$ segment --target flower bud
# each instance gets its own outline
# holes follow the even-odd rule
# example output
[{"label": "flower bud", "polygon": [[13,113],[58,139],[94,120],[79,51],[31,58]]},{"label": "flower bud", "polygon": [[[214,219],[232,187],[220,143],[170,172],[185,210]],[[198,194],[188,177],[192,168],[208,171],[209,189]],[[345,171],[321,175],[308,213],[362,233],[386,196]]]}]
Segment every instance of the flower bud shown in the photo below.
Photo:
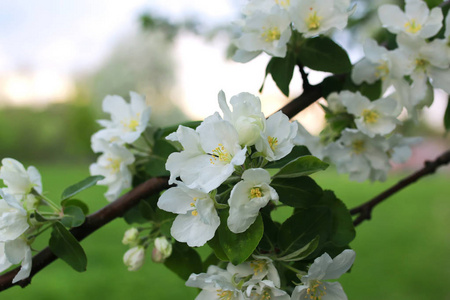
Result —
[{"label": "flower bud", "polygon": [[138,240],[139,231],[135,228],[133,228],[135,227],[131,228],[126,231],[122,240],[122,243],[125,245],[131,245],[135,244]]},{"label": "flower bud", "polygon": [[136,271],[141,268],[144,262],[145,256],[145,250],[143,246],[137,246],[130,249],[125,253],[123,258],[124,264],[128,267],[128,271]]},{"label": "flower bud", "polygon": [[172,244],[164,237],[159,237],[155,239],[154,244],[154,248],[152,252],[152,260],[156,263],[160,263],[164,262],[164,260],[170,256],[172,252]]}]

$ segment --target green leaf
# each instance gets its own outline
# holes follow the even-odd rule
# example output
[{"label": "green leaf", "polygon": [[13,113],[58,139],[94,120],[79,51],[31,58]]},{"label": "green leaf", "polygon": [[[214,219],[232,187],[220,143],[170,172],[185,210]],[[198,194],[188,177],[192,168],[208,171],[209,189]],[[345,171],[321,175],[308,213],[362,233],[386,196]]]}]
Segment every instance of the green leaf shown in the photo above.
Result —
[{"label": "green leaf", "polygon": [[76,206],[68,206],[64,208],[64,216],[61,221],[62,224],[68,228],[77,227],[83,224],[85,220],[85,215],[80,207]]},{"label": "green leaf", "polygon": [[337,74],[350,72],[352,67],[350,60],[347,53],[344,49],[329,38],[327,37],[322,36],[314,38],[307,39],[303,42],[298,52],[298,58],[301,64],[314,70],[329,72]]},{"label": "green leaf", "polygon": [[326,99],[329,95],[330,94],[334,92],[340,92],[343,88],[345,81],[341,76],[329,76],[324,79],[320,85],[323,97]]},{"label": "green leaf", "polygon": [[354,84],[350,76],[346,76],[345,81],[344,87],[343,88],[352,92],[359,92],[364,96],[371,100],[371,101],[379,99],[382,95],[381,96],[382,90],[382,81],[378,80],[372,84],[371,84],[364,82],[359,85]]},{"label": "green leaf", "polygon": [[85,179],[65,189],[61,197],[61,201],[65,200],[90,187],[95,185],[96,183],[105,178],[102,176],[90,176]]},{"label": "green leaf", "polygon": [[[296,63],[295,60],[295,56],[293,52],[288,52],[284,58],[274,57],[270,60],[266,68],[266,78],[268,74],[270,74],[278,87],[287,98],[289,95],[289,85],[291,81]],[[264,86],[264,81],[261,87],[260,90],[261,93]]]},{"label": "green leaf", "polygon": [[138,205],[138,207],[142,216],[146,219],[149,220],[155,220],[155,213],[153,209],[150,204],[146,201],[142,200]]},{"label": "green leaf", "polygon": [[331,213],[329,209],[322,207],[312,207],[304,209],[299,209],[298,212],[286,220],[281,226],[279,234],[279,244],[285,254],[293,253],[299,249],[304,247],[318,236],[319,238],[318,248],[326,242],[332,225],[331,218]]},{"label": "green leaf", "polygon": [[172,250],[172,254],[165,260],[164,265],[174,272],[181,278],[186,281],[192,273],[202,273],[202,261],[198,253],[192,248],[183,243],[176,242],[173,246]]},{"label": "green leaf", "polygon": [[228,257],[227,256],[220,245],[219,234],[217,231],[215,235],[211,240],[208,241],[208,245],[210,246],[214,253],[217,258],[223,261],[228,261]]},{"label": "green leaf", "polygon": [[83,201],[76,199],[66,199],[61,202],[61,206],[64,208],[70,206],[76,206],[80,208],[83,212],[85,215],[89,214],[89,207]]},{"label": "green leaf", "polygon": [[316,250],[319,244],[320,237],[316,236],[315,238],[303,247],[289,254],[282,257],[279,257],[278,260],[283,261],[289,262],[292,261],[299,261],[304,259],[307,257]]},{"label": "green leaf", "polygon": [[174,147],[171,143],[163,139],[155,140],[155,144],[153,147],[153,151],[149,158],[149,162],[145,164],[145,171],[148,175],[153,177],[168,176],[171,174],[165,169],[165,164],[169,155],[174,152],[178,152],[178,149]]},{"label": "green leaf", "polygon": [[53,230],[49,242],[49,246],[52,252],[68,264],[75,270],[79,272],[85,271],[87,266],[87,258],[85,253],[83,249],[79,243],[67,229],[59,222],[55,222],[53,225]]},{"label": "green leaf", "polygon": [[228,229],[227,225],[228,212],[221,213],[221,224],[218,229],[221,248],[228,258],[228,259],[232,264],[237,265],[245,261],[254,251],[258,245],[264,233],[264,228],[261,215],[258,216],[255,221],[245,232],[237,234],[233,233]]},{"label": "green leaf", "polygon": [[275,169],[280,168],[284,166],[293,160],[301,156],[308,155],[310,155],[310,153],[306,147],[304,146],[294,146],[294,147],[290,153],[286,156],[279,160],[272,162],[268,163],[265,168],[271,169],[271,168]]},{"label": "green leaf", "polygon": [[277,178],[273,179],[270,185],[276,190],[279,196],[279,200],[283,203],[290,206],[300,208],[311,206],[312,203],[321,197],[323,192],[321,188],[316,184],[314,180],[309,177],[305,176],[294,178]]},{"label": "green leaf", "polygon": [[37,219],[36,220],[36,221],[41,222],[46,222],[49,220],[43,216],[36,210],[31,214],[30,215],[31,220],[33,218]]},{"label": "green leaf", "polygon": [[444,116],[444,126],[447,132],[450,131],[450,96],[449,96],[446,110]]},{"label": "green leaf", "polygon": [[309,155],[307,156],[303,156],[296,159],[292,161],[279,170],[273,177],[276,178],[292,178],[309,175],[318,171],[325,170],[328,166],[328,164],[313,156]]}]

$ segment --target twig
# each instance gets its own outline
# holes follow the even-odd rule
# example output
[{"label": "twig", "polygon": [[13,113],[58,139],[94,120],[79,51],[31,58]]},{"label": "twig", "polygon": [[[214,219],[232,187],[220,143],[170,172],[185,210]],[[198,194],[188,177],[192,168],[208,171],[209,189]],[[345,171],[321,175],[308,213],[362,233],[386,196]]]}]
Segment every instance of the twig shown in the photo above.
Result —
[{"label": "twig", "polygon": [[393,186],[372,199],[361,205],[350,210],[351,215],[359,214],[357,218],[353,222],[354,226],[357,226],[365,220],[371,220],[371,213],[374,207],[385,200],[387,198],[423,177],[430,174],[433,174],[439,167],[450,163],[450,149],[441,155],[435,160],[431,162],[426,160],[424,167],[418,171],[411,175],[403,179]]},{"label": "twig", "polygon": [[[164,177],[160,177],[150,179],[136,187],[132,190],[115,201],[87,217],[85,222],[79,227],[71,229],[71,232],[76,239],[80,241],[95,231],[116,218],[122,216],[128,210],[139,203],[140,200],[168,188],[168,179]],[[13,284],[12,285],[12,280],[20,269],[20,267],[14,269],[0,276],[0,292],[15,285],[18,285],[24,287],[30,284],[32,277],[41,270],[51,263],[57,258],[48,247],[34,256],[32,262],[32,269],[29,277]]]},{"label": "twig", "polygon": [[281,111],[291,119],[297,114],[322,97],[322,93],[320,84],[318,85],[311,85],[307,88],[303,90],[305,91],[298,97],[294,99],[283,107]]}]

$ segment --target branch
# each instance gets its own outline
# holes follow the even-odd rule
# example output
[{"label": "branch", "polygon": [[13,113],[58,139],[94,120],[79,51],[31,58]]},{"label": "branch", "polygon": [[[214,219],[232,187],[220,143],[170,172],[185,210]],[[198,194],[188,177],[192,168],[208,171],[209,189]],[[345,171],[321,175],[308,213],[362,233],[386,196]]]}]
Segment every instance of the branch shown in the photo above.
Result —
[{"label": "branch", "polygon": [[446,6],[449,5],[450,5],[450,0],[446,0],[448,1],[445,1],[438,5],[438,7],[442,7],[441,8]]},{"label": "branch", "polygon": [[[139,203],[140,200],[154,194],[158,193],[163,190],[169,188],[168,179],[165,177],[159,177],[150,179],[136,187],[115,201],[87,217],[84,223],[80,226],[72,229],[71,232],[79,242],[89,235],[116,218],[122,216],[128,210]],[[0,276],[0,292],[15,285],[18,285],[24,287],[31,283],[31,280],[34,275],[51,263],[57,258],[48,247],[34,256],[32,262],[32,269],[29,277],[13,284],[12,285],[12,280],[21,268],[19,267],[14,269]]]},{"label": "branch", "polygon": [[435,160],[431,162],[429,161],[425,161],[425,166],[421,169],[415,173],[401,180],[396,184],[390,188],[380,194],[367,202],[361,205],[350,210],[351,215],[360,214],[353,222],[354,226],[357,226],[365,220],[371,220],[371,213],[374,207],[385,200],[387,198],[423,177],[427,175],[435,173],[435,172],[439,167],[450,163],[450,149],[441,155]]}]

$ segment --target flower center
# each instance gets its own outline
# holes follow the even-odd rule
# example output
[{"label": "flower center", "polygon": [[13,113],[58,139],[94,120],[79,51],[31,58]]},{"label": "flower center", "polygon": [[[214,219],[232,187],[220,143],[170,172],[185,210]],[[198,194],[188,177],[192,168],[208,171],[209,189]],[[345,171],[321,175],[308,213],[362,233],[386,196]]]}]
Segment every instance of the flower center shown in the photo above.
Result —
[{"label": "flower center", "polygon": [[275,40],[279,40],[281,35],[280,30],[276,26],[268,29],[267,30],[264,26],[263,28],[264,32],[261,35],[265,42],[272,42]]},{"label": "flower center", "polygon": [[274,137],[268,136],[268,141],[269,145],[273,152],[274,151],[275,151],[276,146],[278,145],[278,141],[276,137]]},{"label": "flower center", "polygon": [[375,123],[377,122],[379,117],[379,113],[377,111],[366,109],[364,109],[362,113],[362,116],[365,123],[369,123],[370,124]]},{"label": "flower center", "polygon": [[310,12],[306,21],[308,29],[310,30],[314,30],[319,28],[320,26],[320,21],[324,18],[322,17],[317,16],[317,12],[312,10],[314,9],[311,6],[310,10],[313,12]]},{"label": "flower center", "polygon": [[217,291],[217,295],[219,298],[219,300],[231,300],[233,297],[233,292],[231,291],[224,291],[221,289],[217,290],[215,291]]},{"label": "flower center", "polygon": [[352,142],[352,146],[351,144],[354,153],[358,154],[362,153],[365,149],[365,144],[363,140],[356,140]]},{"label": "flower center", "polygon": [[421,70],[425,70],[429,63],[428,61],[422,58],[418,58],[415,60],[416,68],[416,69]]},{"label": "flower center", "polygon": [[385,80],[389,73],[389,68],[386,61],[385,61],[376,67],[376,69],[375,76],[382,79],[383,80]]},{"label": "flower center", "polygon": [[290,0],[275,0],[276,3],[281,6],[285,8],[289,6],[290,6]]},{"label": "flower center", "polygon": [[[190,206],[195,208],[196,207],[195,202],[196,202],[198,198],[196,197],[194,198],[193,199],[193,200],[190,204]],[[193,216],[197,216],[198,215],[198,211],[196,209],[191,212],[191,213]]]},{"label": "flower center", "polygon": [[253,293],[251,294],[252,298],[252,299],[259,300],[267,300],[271,299],[271,297],[270,293],[266,290],[264,290],[261,294]]},{"label": "flower center", "polygon": [[416,33],[421,30],[422,27],[421,24],[417,24],[415,19],[412,19],[406,23],[404,25],[407,32],[412,33]]},{"label": "flower center", "polygon": [[256,276],[261,273],[265,271],[264,270],[266,266],[266,261],[264,260],[255,260],[251,262],[250,265],[254,272],[255,277]]},{"label": "flower center", "polygon": [[222,144],[219,144],[218,147],[212,150],[212,158],[210,159],[210,163],[213,164],[214,164],[219,160],[220,162],[229,163],[231,162],[232,158],[231,154],[228,152]]},{"label": "flower center", "polygon": [[307,287],[307,296],[304,297],[307,298],[308,295],[310,300],[319,300],[326,295],[326,288],[322,283],[321,281],[317,280],[312,280],[310,283],[308,289]]},{"label": "flower center", "polygon": [[263,196],[263,194],[260,188],[258,187],[253,187],[252,189],[251,187],[250,193],[250,197],[251,199],[255,198],[259,198]]},{"label": "flower center", "polygon": [[111,173],[115,173],[119,172],[121,163],[119,159],[108,158],[109,163],[108,167],[111,171]]}]

